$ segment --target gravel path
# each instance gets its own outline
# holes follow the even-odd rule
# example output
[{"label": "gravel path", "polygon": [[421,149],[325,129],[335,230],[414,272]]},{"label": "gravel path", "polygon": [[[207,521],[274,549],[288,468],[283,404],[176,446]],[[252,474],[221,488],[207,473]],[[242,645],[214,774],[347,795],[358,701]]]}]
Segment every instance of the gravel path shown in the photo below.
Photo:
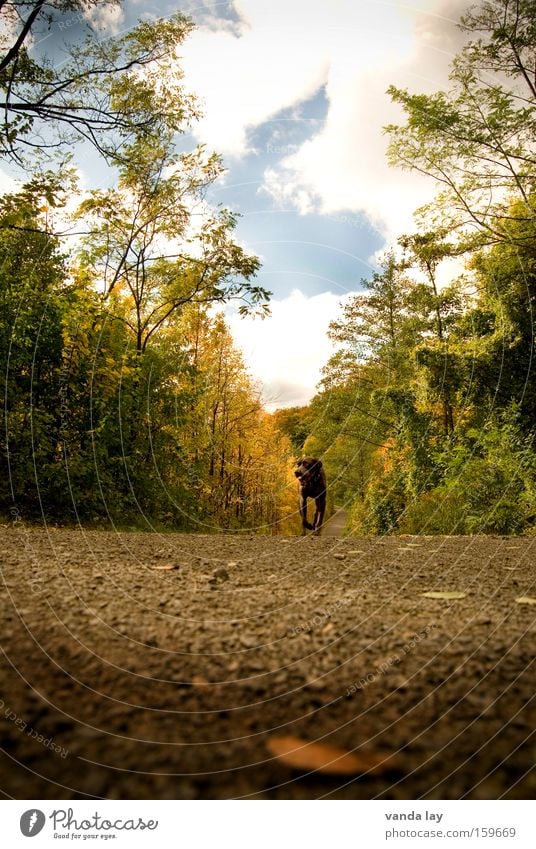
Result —
[{"label": "gravel path", "polygon": [[348,516],[347,511],[343,508],[338,508],[322,527],[322,536],[333,537],[343,537]]},{"label": "gravel path", "polygon": [[[421,798],[531,798],[536,795],[534,677],[536,605],[516,602],[517,597],[536,597],[535,538],[369,538],[170,535],[26,529],[21,524],[0,529],[3,603],[1,607],[2,658],[0,670],[3,753],[0,760],[0,787],[6,796],[18,798]],[[361,775],[329,775],[290,765],[273,755],[273,742],[282,735],[331,744],[360,755],[394,755],[386,769]],[[426,591],[462,592],[459,599],[425,598]]]}]

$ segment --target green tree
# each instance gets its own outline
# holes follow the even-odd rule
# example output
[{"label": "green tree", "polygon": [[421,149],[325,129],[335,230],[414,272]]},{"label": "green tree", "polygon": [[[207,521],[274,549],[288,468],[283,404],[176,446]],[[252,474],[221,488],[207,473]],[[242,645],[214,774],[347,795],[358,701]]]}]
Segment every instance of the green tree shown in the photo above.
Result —
[{"label": "green tree", "polygon": [[282,408],[275,411],[273,415],[274,421],[278,429],[288,437],[297,458],[303,453],[304,444],[311,430],[310,414],[310,409],[308,406],[298,407]]},{"label": "green tree", "polygon": [[527,432],[533,432],[536,419],[536,384],[534,378],[534,326],[536,306],[536,253],[533,242],[524,238],[522,231],[531,230],[531,224],[519,219],[519,201],[511,205],[509,219],[503,223],[504,231],[510,238],[501,243],[476,253],[471,262],[479,297],[475,310],[466,317],[465,323],[458,331],[466,343],[469,336],[474,352],[471,363],[474,380],[472,390],[476,399],[488,411],[497,406],[502,407],[515,403],[519,405],[519,425]]},{"label": "green tree", "polygon": [[411,282],[391,250],[383,257],[380,271],[373,273],[371,280],[363,279],[364,293],[353,297],[343,306],[341,319],[331,322],[328,335],[345,353],[336,357],[332,362],[331,369],[359,370],[359,363],[366,361],[369,366],[375,365],[378,369],[379,381],[385,384],[406,379],[412,367],[407,355],[421,330],[408,306],[408,300],[411,290]]},{"label": "green tree", "polygon": [[438,268],[442,261],[457,254],[453,246],[446,240],[446,232],[428,231],[400,237],[399,243],[404,250],[403,267],[419,269],[425,282],[414,284],[405,305],[415,317],[419,316],[422,339],[415,352],[417,363],[427,369],[430,388],[439,396],[442,408],[443,431],[448,437],[454,430],[454,408],[455,392],[460,387],[458,364],[450,342],[451,331],[460,317],[468,300],[459,282],[440,288],[437,279]]},{"label": "green tree", "polygon": [[4,197],[0,202],[0,389],[2,404],[0,435],[0,502],[4,509],[8,506],[36,513],[40,512],[40,502],[47,507],[51,496],[45,485],[40,492],[39,482],[44,483],[59,458],[57,437],[61,414],[58,398],[63,345],[62,319],[70,299],[65,263],[57,239],[47,231],[43,207],[43,187],[34,183],[26,185],[17,195]]},{"label": "green tree", "polygon": [[335,503],[340,504],[364,499],[376,466],[375,456],[398,427],[393,408],[388,398],[389,388],[408,384],[415,369],[412,355],[415,344],[420,338],[418,321],[408,306],[413,284],[391,250],[383,259],[380,271],[374,273],[371,280],[361,280],[365,292],[352,298],[343,306],[341,317],[330,324],[329,336],[339,347],[325,366],[319,392],[312,401],[310,414],[311,434],[305,445],[306,452],[322,456],[330,481]]},{"label": "green tree", "polygon": [[[241,313],[257,308],[266,315],[269,292],[251,282],[260,266],[258,260],[231,239],[237,218],[226,210],[202,210],[205,191],[222,173],[221,159],[215,154],[207,155],[201,146],[191,153],[177,154],[173,151],[172,138],[166,137],[156,145],[140,139],[124,151],[128,161],[121,167],[118,187],[103,191],[96,191],[80,205],[79,218],[86,221],[89,235],[84,238],[79,258],[81,271],[95,282],[112,313],[118,297],[128,305],[128,312],[121,310],[115,317],[124,322],[131,332],[137,354],[143,354],[152,338],[171,321],[175,313],[187,304],[212,304],[241,299]],[[200,209],[202,222],[196,225]]]},{"label": "green tree", "polygon": [[184,92],[180,68],[176,58],[176,50],[192,29],[192,23],[181,15],[139,24],[122,37],[98,40],[86,22],[87,35],[82,45],[71,45],[69,60],[60,63],[43,53],[40,43],[46,44],[45,34],[53,27],[67,32],[75,14],[78,27],[84,24],[83,14],[98,6],[118,6],[116,0],[9,0],[0,4],[1,44],[3,56],[0,62],[0,104],[2,115],[0,126],[0,152],[20,162],[24,152],[48,151],[58,145],[69,146],[75,141],[86,140],[110,161],[125,160],[124,144],[135,135],[157,140],[162,132],[182,132],[198,113],[195,99]]},{"label": "green tree", "polygon": [[432,224],[452,232],[457,230],[466,244],[492,243],[513,238],[505,225],[511,218],[510,200],[517,197],[516,220],[531,224],[515,234],[521,245],[534,240],[535,199],[533,193],[536,164],[536,99],[534,45],[536,41],[536,5],[533,0],[486,0],[462,16],[460,27],[473,36],[454,60],[450,76],[452,88],[431,95],[413,94],[392,85],[389,89],[392,99],[402,106],[406,114],[406,124],[386,127],[390,137],[389,156],[393,164],[431,176],[438,182],[440,190],[434,203],[420,212],[431,219]]}]

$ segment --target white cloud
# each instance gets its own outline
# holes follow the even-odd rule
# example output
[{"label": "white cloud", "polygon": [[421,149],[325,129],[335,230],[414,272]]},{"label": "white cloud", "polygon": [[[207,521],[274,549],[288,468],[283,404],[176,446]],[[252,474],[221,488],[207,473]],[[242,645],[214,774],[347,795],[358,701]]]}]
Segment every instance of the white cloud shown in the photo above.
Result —
[{"label": "white cloud", "polygon": [[83,15],[94,28],[101,33],[109,36],[116,35],[120,32],[125,17],[124,12],[119,4],[109,3],[102,3],[98,6],[93,6],[88,8],[83,11]]},{"label": "white cloud", "polygon": [[[325,123],[318,133],[304,142],[298,151],[284,158],[277,166],[265,172],[264,188],[277,202],[292,203],[302,213],[314,208],[320,212],[331,213],[344,209],[362,212],[384,236],[386,243],[391,243],[401,234],[414,229],[413,213],[417,207],[430,200],[435,190],[433,181],[417,174],[390,168],[387,162],[387,139],[382,129],[386,124],[400,121],[400,112],[385,93],[389,83],[419,91],[433,91],[446,83],[449,63],[460,45],[461,35],[454,25],[462,4],[450,3],[451,19],[423,14],[415,16],[412,40],[400,39],[397,53],[377,66],[343,63],[342,68],[338,56],[332,59],[326,89],[329,106]],[[383,36],[378,30],[376,40]]]},{"label": "white cloud", "polygon": [[[412,5],[381,0],[290,0],[234,0],[233,6],[240,23],[225,21],[218,26],[214,19],[198,29],[181,49],[184,72],[205,104],[206,116],[194,129],[199,140],[230,157],[251,153],[250,131],[270,121],[284,109],[289,110],[293,126],[309,117],[301,114],[300,105],[323,88],[328,112],[320,129],[317,122],[306,122],[305,140],[295,147],[278,120],[268,132],[267,153],[281,155],[278,164],[264,172],[262,189],[280,206],[296,208],[300,213],[363,213],[383,234],[387,245],[414,228],[412,212],[431,197],[435,187],[430,179],[388,168],[386,157],[387,140],[381,128],[401,116],[385,92],[390,83],[416,91],[433,91],[447,84],[449,65],[463,38],[455,25],[468,0],[413,0]],[[309,298],[297,289],[288,297],[272,301],[272,317],[264,322],[230,316],[231,329],[253,373],[262,381],[267,408],[308,403],[320,378],[320,371],[333,351],[326,334],[329,321],[338,314],[341,298],[329,292]]]},{"label": "white cloud", "polygon": [[385,5],[377,2],[357,3],[353,0],[337,0],[327,7],[323,0],[273,0],[269,4],[262,0],[234,0],[233,6],[241,21],[240,25],[223,22],[219,30],[214,28],[214,22],[197,30],[180,50],[187,79],[195,80],[195,88],[205,105],[206,115],[195,131],[202,140],[225,154],[240,155],[247,151],[247,130],[263,123],[283,109],[291,107],[310,97],[331,79],[345,80],[352,77],[356,68],[378,67],[390,61],[400,50],[400,43],[409,44],[410,24],[402,7],[394,4],[389,15],[385,16]]},{"label": "white cloud", "polygon": [[[300,43],[299,30],[303,30],[303,21],[298,25],[293,16],[283,15],[285,26],[243,25],[238,35],[227,28],[217,31],[210,29],[199,29],[189,38],[180,51],[187,80],[195,81],[195,89],[203,104],[205,114],[194,130],[198,138],[212,148],[229,155],[241,155],[248,151],[247,130],[263,123],[282,109],[293,105],[312,95],[322,84],[326,76],[327,56],[322,44],[316,35],[314,46],[306,51]],[[278,17],[278,10],[274,8],[274,20]],[[275,2],[269,6],[278,6],[280,2]]]},{"label": "white cloud", "polygon": [[351,294],[341,297],[328,292],[308,298],[296,288],[287,298],[271,301],[271,317],[266,320],[242,318],[233,313],[227,316],[235,341],[242,348],[248,366],[262,384],[262,392],[266,407],[270,410],[285,406],[303,405],[309,401],[321,376],[321,369],[333,352],[333,347],[326,334],[329,322],[339,314],[341,305]]},{"label": "white cloud", "polygon": [[205,104],[206,116],[194,130],[201,141],[220,152],[237,156],[248,152],[248,130],[266,122],[281,110],[299,104],[324,86],[329,109],[322,129],[286,156],[283,147],[281,163],[264,174],[264,188],[275,200],[306,214],[313,209],[328,213],[344,210],[362,211],[385,236],[386,242],[413,227],[412,212],[430,197],[434,187],[430,180],[389,168],[386,161],[387,142],[381,127],[400,116],[384,92],[390,83],[418,90],[433,90],[446,83],[448,66],[463,39],[455,24],[468,0],[418,0],[410,6],[399,2],[336,0],[328,5],[318,0],[271,0],[233,0],[242,24],[230,29],[227,21],[220,30],[200,28],[181,49],[187,79],[195,81],[195,87]]},{"label": "white cloud", "polygon": [[2,170],[0,170],[0,195],[6,194],[10,194],[17,191],[21,187],[22,183],[20,180],[17,180]]}]

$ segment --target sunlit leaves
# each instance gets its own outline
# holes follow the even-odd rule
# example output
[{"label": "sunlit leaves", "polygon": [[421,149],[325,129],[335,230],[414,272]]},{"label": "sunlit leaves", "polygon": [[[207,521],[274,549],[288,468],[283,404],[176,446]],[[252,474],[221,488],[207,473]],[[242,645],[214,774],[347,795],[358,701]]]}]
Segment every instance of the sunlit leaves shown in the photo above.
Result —
[{"label": "sunlit leaves", "polygon": [[202,146],[187,154],[175,154],[170,138],[161,137],[156,147],[142,139],[128,146],[128,161],[121,167],[118,188],[94,192],[80,205],[79,218],[87,222],[91,234],[84,239],[80,259],[81,265],[91,273],[105,301],[114,293],[126,299],[130,311],[121,317],[133,334],[136,350],[144,353],[148,344],[172,319],[175,313],[188,303],[205,304],[223,303],[234,298],[239,300],[241,313],[256,309],[265,310],[269,294],[265,289],[251,283],[259,267],[259,260],[232,239],[237,217],[225,209],[211,210],[203,199],[206,190],[222,172],[221,160],[216,154],[207,154]]},{"label": "sunlit leaves", "polygon": [[0,131],[0,142],[4,154],[21,161],[23,154],[51,144],[64,144],[83,139],[94,145],[109,161],[125,161],[124,144],[136,136],[157,142],[162,134],[184,132],[200,114],[194,96],[184,91],[180,66],[177,60],[177,48],[192,29],[192,23],[179,14],[160,20],[142,23],[116,39],[97,39],[91,31],[82,45],[71,46],[69,60],[56,65],[40,50],[38,38],[31,59],[27,51],[32,36],[46,29],[47,25],[70,27],[62,19],[67,11],[86,10],[97,4],[95,0],[74,0],[70,3],[51,4],[31,0],[24,2],[2,4],[2,22],[12,13],[12,26],[6,29],[6,51],[0,66],[1,103],[4,119]]},{"label": "sunlit leaves", "polygon": [[523,202],[522,217],[527,221],[534,219],[536,210],[532,194],[536,165],[536,89],[534,81],[534,2],[483,2],[464,16],[461,27],[479,37],[468,42],[452,63],[451,90],[428,95],[416,94],[391,86],[389,92],[393,100],[402,106],[406,115],[406,124],[386,127],[391,139],[389,150],[391,162],[404,168],[418,170],[436,180],[440,189],[433,203],[421,211],[421,217],[456,231],[466,245],[510,239],[505,227],[511,196],[519,198]]}]

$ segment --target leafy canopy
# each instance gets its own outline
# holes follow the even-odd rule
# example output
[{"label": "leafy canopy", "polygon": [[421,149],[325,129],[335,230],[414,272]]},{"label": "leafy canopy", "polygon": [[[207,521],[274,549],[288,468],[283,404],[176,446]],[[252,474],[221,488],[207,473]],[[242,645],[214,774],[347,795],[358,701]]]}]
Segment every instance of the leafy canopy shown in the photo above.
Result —
[{"label": "leafy canopy", "polygon": [[[142,22],[119,38],[97,38],[84,18],[94,8],[118,6],[118,0],[54,0],[9,0],[0,4],[0,45],[4,54],[0,62],[0,154],[23,164],[26,155],[68,146],[81,139],[89,142],[109,161],[124,161],[124,144],[137,134],[157,139],[163,131],[182,132],[199,113],[194,98],[182,89],[182,74],[177,58],[177,49],[192,29],[193,23],[180,14],[152,22]],[[51,31],[67,31],[75,13],[77,25],[86,28],[86,35],[80,44],[68,45],[69,58],[56,61],[43,52],[41,45]]]}]

